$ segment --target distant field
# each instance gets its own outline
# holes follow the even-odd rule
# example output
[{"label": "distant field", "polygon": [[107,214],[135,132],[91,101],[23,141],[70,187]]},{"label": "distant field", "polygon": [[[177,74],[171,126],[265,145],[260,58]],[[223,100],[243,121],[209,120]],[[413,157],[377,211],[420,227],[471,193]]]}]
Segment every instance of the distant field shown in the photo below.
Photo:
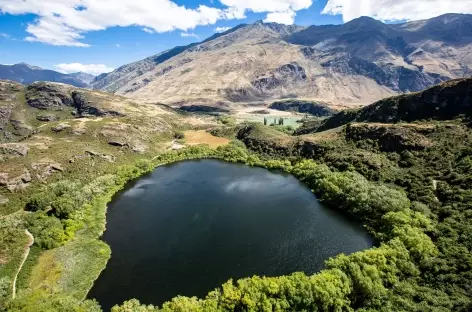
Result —
[{"label": "distant field", "polygon": [[220,146],[228,144],[230,141],[227,139],[214,136],[207,132],[203,130],[199,130],[201,131],[186,131],[184,132],[185,136],[185,143],[189,145],[207,144],[212,148],[216,148]]}]

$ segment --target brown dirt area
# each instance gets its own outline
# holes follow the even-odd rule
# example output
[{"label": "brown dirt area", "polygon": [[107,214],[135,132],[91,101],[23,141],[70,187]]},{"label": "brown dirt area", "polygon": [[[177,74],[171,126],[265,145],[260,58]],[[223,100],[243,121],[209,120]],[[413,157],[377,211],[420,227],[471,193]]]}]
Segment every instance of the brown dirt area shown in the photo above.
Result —
[{"label": "brown dirt area", "polygon": [[184,132],[185,136],[185,144],[190,145],[207,144],[212,148],[216,148],[220,146],[228,144],[230,141],[229,139],[214,136],[204,130],[199,130],[201,131],[186,131]]}]

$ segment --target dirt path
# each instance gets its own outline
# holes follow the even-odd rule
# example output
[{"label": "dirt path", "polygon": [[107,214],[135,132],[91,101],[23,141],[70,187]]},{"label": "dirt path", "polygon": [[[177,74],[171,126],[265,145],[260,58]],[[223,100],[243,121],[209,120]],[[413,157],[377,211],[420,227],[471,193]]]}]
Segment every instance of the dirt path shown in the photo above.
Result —
[{"label": "dirt path", "polygon": [[23,259],[14,278],[13,282],[12,293],[12,299],[15,299],[16,295],[16,284],[18,276],[23,266],[26,261],[30,251],[30,247],[32,246],[34,242],[34,238],[32,234],[27,230],[25,230],[25,233],[28,237],[28,243],[26,247],[25,246],[25,251],[23,257]]}]

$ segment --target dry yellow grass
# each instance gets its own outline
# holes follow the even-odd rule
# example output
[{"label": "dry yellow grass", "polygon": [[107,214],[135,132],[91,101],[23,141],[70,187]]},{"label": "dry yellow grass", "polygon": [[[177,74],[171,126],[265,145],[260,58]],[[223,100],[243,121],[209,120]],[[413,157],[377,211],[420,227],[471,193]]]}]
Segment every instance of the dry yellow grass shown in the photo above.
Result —
[{"label": "dry yellow grass", "polygon": [[185,136],[185,144],[190,145],[207,144],[212,148],[216,148],[220,146],[228,144],[230,142],[228,139],[214,136],[207,132],[203,130],[199,130],[201,131],[186,131],[184,132]]}]

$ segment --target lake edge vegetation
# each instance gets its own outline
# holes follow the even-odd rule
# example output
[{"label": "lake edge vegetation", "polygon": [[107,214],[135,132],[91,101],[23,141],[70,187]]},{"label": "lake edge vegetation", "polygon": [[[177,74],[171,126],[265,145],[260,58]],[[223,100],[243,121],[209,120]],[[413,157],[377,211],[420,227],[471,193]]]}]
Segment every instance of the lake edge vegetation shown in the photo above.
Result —
[{"label": "lake edge vegetation", "polygon": [[[92,240],[101,247],[96,248],[102,264],[94,273],[96,279],[110,256],[109,246],[98,240],[104,229],[106,204],[114,193],[123,188],[126,182],[153,170],[157,166],[189,159],[213,158],[284,171],[292,174],[310,187],[322,202],[330,206],[342,210],[364,223],[379,242],[377,247],[347,256],[340,255],[327,261],[327,269],[311,276],[300,273],[274,278],[254,277],[224,284],[221,288],[209,293],[205,299],[178,297],[163,305],[161,309],[151,306],[144,306],[133,300],[113,308],[113,312],[128,311],[336,311],[348,310],[355,306],[378,310],[386,307],[385,302],[392,294],[392,288],[402,285],[401,289],[419,287],[415,282],[421,274],[422,268],[428,265],[438,252],[428,235],[434,228],[434,222],[421,212],[421,204],[410,202],[403,191],[370,181],[353,171],[333,172],[326,166],[310,160],[270,159],[251,152],[240,144],[233,144],[213,150],[201,145],[159,155],[152,161],[141,160],[134,166],[123,166],[118,169],[115,177],[108,176],[100,177],[100,184],[105,186],[105,190],[90,201],[91,205],[78,201],[86,207],[79,218],[73,212],[54,209],[55,201],[63,203],[65,191],[57,198],[32,198],[29,208],[42,217],[45,210],[52,211],[55,218],[68,217],[63,235],[57,235],[58,242],[42,242],[41,232],[35,232],[39,243],[43,248],[56,247],[73,239],[76,232],[82,241],[87,237],[89,249]],[[72,296],[31,290],[24,293],[16,300],[7,304],[8,311],[28,311],[28,307],[41,311],[53,307],[58,311],[101,311],[96,302],[84,299],[94,281],[90,279],[81,291]],[[444,301],[444,310],[452,308],[451,304],[466,303],[466,298],[458,298],[453,303]],[[63,185],[45,186],[51,189],[66,187]],[[393,299],[402,300],[403,295],[396,294]],[[75,225],[78,220],[87,224]],[[40,194],[55,194],[51,191]]]}]

